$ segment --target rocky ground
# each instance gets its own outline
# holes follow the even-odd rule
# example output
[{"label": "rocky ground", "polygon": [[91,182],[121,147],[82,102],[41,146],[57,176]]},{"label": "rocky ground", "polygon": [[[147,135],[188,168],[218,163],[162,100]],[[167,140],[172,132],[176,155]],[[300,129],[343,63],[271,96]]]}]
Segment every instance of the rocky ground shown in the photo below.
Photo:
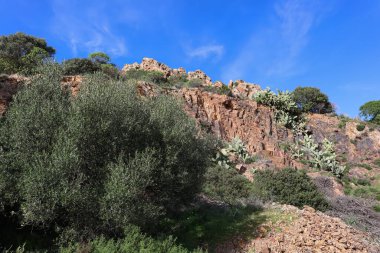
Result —
[{"label": "rocky ground", "polygon": [[218,247],[216,253],[236,253],[240,252],[257,253],[317,253],[321,252],[332,253],[360,252],[361,253],[376,253],[380,252],[380,246],[379,242],[375,240],[371,234],[357,230],[347,225],[340,218],[334,218],[308,207],[301,210],[292,206],[275,204],[267,208],[279,208],[283,214],[283,218],[273,222],[272,220],[263,224],[258,227],[256,238],[250,241],[245,241],[241,239],[237,238]]}]

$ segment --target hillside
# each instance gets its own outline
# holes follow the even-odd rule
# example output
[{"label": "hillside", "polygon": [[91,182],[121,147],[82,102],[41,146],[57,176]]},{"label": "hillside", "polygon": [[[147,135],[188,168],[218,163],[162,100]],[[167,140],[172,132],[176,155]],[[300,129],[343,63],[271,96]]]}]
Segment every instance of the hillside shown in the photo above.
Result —
[{"label": "hillside", "polygon": [[[214,249],[205,242],[197,245],[203,249],[220,252],[380,252],[380,214],[375,211],[380,204],[380,126],[331,114],[304,114],[305,122],[301,132],[278,122],[278,108],[258,102],[254,97],[263,91],[259,85],[248,83],[242,80],[232,81],[226,86],[220,82],[213,82],[203,71],[186,72],[184,68],[173,69],[151,58],[144,58],[142,63],[126,64],[120,74],[126,82],[133,81],[136,93],[142,98],[153,98],[165,95],[181,99],[184,112],[196,121],[198,132],[209,134],[224,142],[231,143],[238,138],[244,145],[242,154],[252,159],[241,159],[240,153],[234,151],[227,154],[223,161],[254,183],[257,171],[278,171],[289,167],[305,171],[317,186],[318,190],[329,203],[330,208],[323,213],[307,206],[300,209],[288,205],[265,203],[262,207],[267,218],[255,225],[240,228],[236,233],[223,237],[223,242],[218,241]],[[1,75],[0,80],[0,114],[6,119],[8,111],[19,91],[33,85],[33,78],[16,75]],[[308,146],[311,151],[322,152],[326,139],[334,145],[329,162],[334,164],[331,169],[312,167],[308,160],[317,159],[306,151],[306,140],[309,136],[314,141]],[[81,76],[62,76],[61,89],[70,91],[74,100],[81,97],[82,85],[93,77],[85,75]],[[192,205],[213,205],[214,201],[223,209],[227,203],[219,202],[201,193],[201,202]],[[100,99],[100,109],[105,96],[110,102],[113,97],[101,92],[93,100]],[[339,165],[345,168],[337,177],[335,173]],[[91,91],[90,83],[86,83],[86,92]],[[304,155],[294,155],[298,151],[303,151]],[[148,190],[143,196],[155,193]],[[232,223],[223,229],[236,226]],[[186,246],[186,240],[178,240]],[[103,111],[98,115],[108,115]],[[167,119],[174,120],[170,114]]]}]

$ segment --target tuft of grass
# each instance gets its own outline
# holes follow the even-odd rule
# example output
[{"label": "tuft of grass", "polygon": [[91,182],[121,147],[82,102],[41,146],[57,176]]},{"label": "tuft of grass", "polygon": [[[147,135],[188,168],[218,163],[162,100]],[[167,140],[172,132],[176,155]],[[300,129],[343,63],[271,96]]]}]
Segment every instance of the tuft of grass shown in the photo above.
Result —
[{"label": "tuft of grass", "polygon": [[359,163],[361,164],[356,164],[356,166],[364,168],[368,170],[372,170],[372,167],[370,165],[363,163]]},{"label": "tuft of grass", "polygon": [[380,212],[380,205],[378,204],[376,205],[374,205],[373,208],[376,212]]},{"label": "tuft of grass", "polygon": [[350,118],[343,115],[340,115],[338,116],[339,120],[338,128],[342,129],[345,128],[346,125],[349,120],[350,122]]}]

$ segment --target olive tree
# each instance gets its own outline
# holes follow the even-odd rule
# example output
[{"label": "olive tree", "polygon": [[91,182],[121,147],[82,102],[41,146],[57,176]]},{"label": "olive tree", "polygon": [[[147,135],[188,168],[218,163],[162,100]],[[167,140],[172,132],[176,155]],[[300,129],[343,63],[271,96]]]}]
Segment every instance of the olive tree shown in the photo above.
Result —
[{"label": "olive tree", "polygon": [[16,202],[24,223],[42,227],[53,227],[65,239],[73,239],[85,240],[101,233],[118,234],[127,224],[135,224],[146,230],[153,230],[160,218],[173,214],[179,207],[188,204],[200,190],[204,172],[209,163],[212,149],[205,138],[200,135],[195,123],[181,108],[181,103],[175,99],[167,97],[141,98],[136,93],[135,82],[126,82],[113,80],[101,73],[86,76],[81,86],[81,90],[75,98],[62,90],[60,82],[62,76],[58,67],[53,66],[40,75],[33,78],[30,84],[20,90],[1,125],[0,152],[0,194],[8,197],[3,205],[12,205],[11,201]]}]

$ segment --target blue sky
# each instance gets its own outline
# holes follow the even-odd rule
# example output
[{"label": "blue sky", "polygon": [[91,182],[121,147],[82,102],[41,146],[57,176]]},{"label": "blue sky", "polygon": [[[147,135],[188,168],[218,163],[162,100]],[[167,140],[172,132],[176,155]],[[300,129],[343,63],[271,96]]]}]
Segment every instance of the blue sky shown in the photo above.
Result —
[{"label": "blue sky", "polygon": [[221,80],[226,83],[230,80],[241,79],[275,89],[292,90],[297,86],[313,86],[321,88],[337,106],[338,112],[356,116],[360,105],[367,101],[380,99],[380,0],[253,0],[215,1],[147,0],[143,1],[115,0],[84,0],[80,1],[70,0],[0,0],[2,11],[0,19],[0,34],[9,34],[19,31],[45,38],[57,51],[56,58],[60,60],[76,57],[85,57],[92,51],[103,51],[111,55],[114,63],[121,67],[127,63],[140,62],[143,57],[152,57],[174,68],[182,66],[187,70],[203,69],[213,80]]}]

